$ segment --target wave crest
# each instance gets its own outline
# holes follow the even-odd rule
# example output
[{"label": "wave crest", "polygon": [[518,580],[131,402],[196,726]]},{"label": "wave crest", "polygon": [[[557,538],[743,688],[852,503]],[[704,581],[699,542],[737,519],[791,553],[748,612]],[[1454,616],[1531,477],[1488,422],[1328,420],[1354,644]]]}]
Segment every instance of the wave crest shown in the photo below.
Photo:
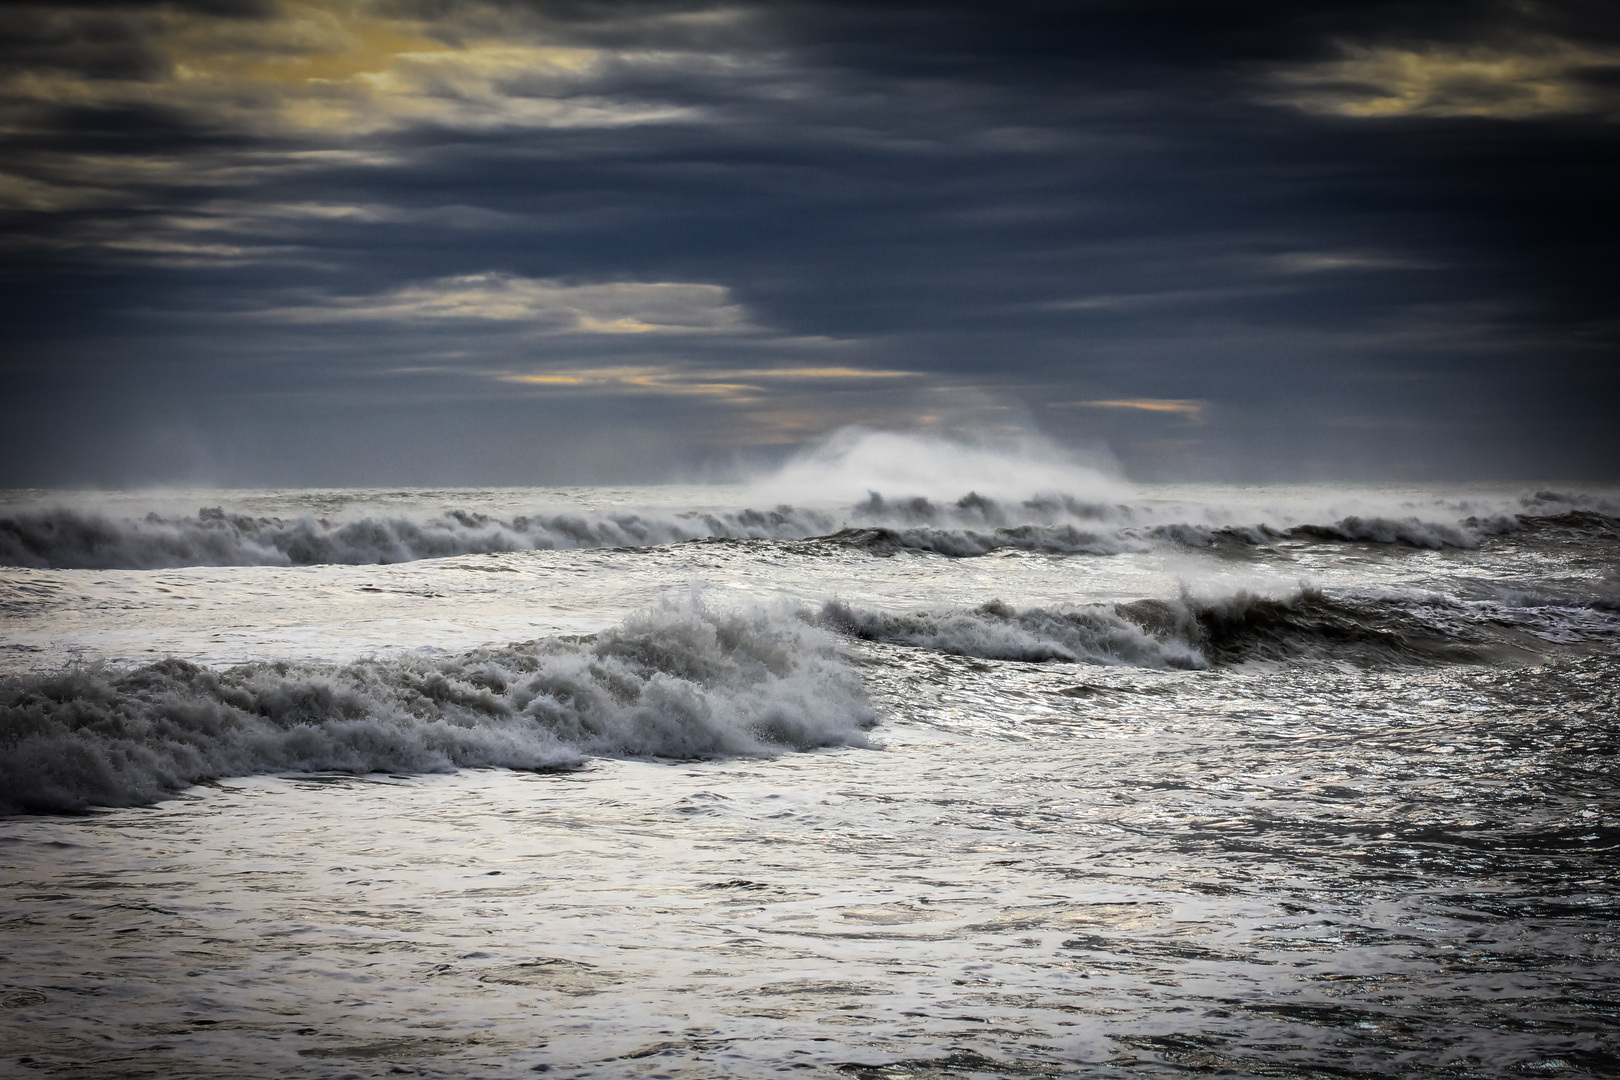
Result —
[{"label": "wave crest", "polygon": [[1473,659],[1472,650],[1451,640],[1456,629],[1442,630],[1392,606],[1332,598],[1310,588],[1291,597],[1280,600],[1243,593],[1217,599],[1149,599],[1117,604],[1096,604],[1064,609],[1034,608],[1018,610],[998,600],[972,609],[892,613],[863,610],[835,600],[823,606],[818,619],[824,626],[858,639],[983,659],[1034,662],[1058,661],[1189,670],[1256,660],[1318,660],[1366,665]]},{"label": "wave crest", "polygon": [[1157,667],[1194,668],[1206,666],[1203,656],[1187,642],[1155,636],[1102,604],[1065,611],[1035,608],[1018,611],[998,600],[972,609],[937,612],[887,613],[857,609],[836,600],[823,606],[818,620],[829,628],[862,640],[917,647],[948,654],[995,660],[1034,662],[1060,661]]},{"label": "wave crest", "polygon": [[402,516],[368,516],[350,520],[305,517],[286,519],[228,513],[220,508],[204,508],[194,517],[148,515],[139,519],[118,519],[66,508],[28,510],[0,517],[0,564],[42,568],[147,569],[183,566],[365,564],[387,564],[458,555],[575,548],[649,547],[703,538],[796,539],[833,529],[835,520],[826,514],[783,507],[776,510],[658,515],[629,512],[594,515],[579,513],[519,515],[504,519],[458,509],[420,520]]},{"label": "wave crest", "polygon": [[875,720],[856,674],[836,655],[827,636],[783,609],[718,612],[695,600],[650,611],[591,638],[558,638],[436,659],[400,658],[333,666],[260,663],[221,671],[173,659],[129,670],[92,668],[0,681],[0,812],[51,811],[150,803],[197,782],[218,777],[294,771],[421,772],[496,766],[529,770],[575,767],[588,755],[689,758],[764,755],[830,745],[860,745]]},{"label": "wave crest", "polygon": [[1458,505],[1421,508],[1422,515],[1322,513],[1318,520],[1258,509],[1261,521],[1235,524],[1230,518],[1247,510],[1189,505],[1131,505],[1053,494],[1008,501],[970,492],[959,499],[890,498],[873,491],[862,502],[836,510],[782,504],[768,510],[555,512],[495,516],[465,508],[435,513],[281,517],[248,515],[210,506],[191,516],[152,513],[124,518],[69,507],[31,506],[0,514],[0,565],[37,568],[150,569],[184,566],[386,564],[459,555],[584,548],[643,548],[697,540],[819,541],[882,555],[921,551],[960,559],[1009,550],[1062,555],[1110,555],[1167,545],[1200,548],[1252,549],[1287,542],[1371,543],[1422,548],[1476,548],[1488,538],[1522,531],[1530,542],[1559,530],[1570,535],[1610,536],[1620,522],[1605,512],[1620,510],[1604,500],[1543,492],[1510,511],[1460,513]]}]

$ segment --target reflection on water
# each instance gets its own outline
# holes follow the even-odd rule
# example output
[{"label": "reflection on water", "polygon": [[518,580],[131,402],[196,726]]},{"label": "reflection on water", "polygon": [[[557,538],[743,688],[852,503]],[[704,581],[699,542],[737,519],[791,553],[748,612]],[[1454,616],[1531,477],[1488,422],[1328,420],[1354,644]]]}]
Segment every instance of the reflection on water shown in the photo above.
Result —
[{"label": "reflection on water", "polygon": [[669,764],[603,761],[578,774],[232,780],[153,809],[7,822],[0,838],[4,1072],[35,1077],[505,1075],[628,1077],[819,1075],[877,1078],[1226,1074],[1288,1077],[1617,1075],[1620,993],[1616,917],[1620,812],[1613,775],[1620,662],[1578,652],[1536,667],[1353,668],[1267,665],[1199,672],[989,662],[876,644],[850,645],[887,723],[884,750],[841,749],[756,761]]}]

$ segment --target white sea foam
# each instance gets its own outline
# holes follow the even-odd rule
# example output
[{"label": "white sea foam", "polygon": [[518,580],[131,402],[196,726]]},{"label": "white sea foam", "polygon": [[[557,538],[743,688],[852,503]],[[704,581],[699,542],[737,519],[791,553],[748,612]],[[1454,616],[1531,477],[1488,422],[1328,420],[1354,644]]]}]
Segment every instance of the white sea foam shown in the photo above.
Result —
[{"label": "white sea foam", "polygon": [[81,668],[43,677],[14,677],[0,685],[0,813],[148,803],[203,779],[290,771],[427,772],[479,766],[542,769],[576,766],[587,755],[694,758],[768,754],[831,745],[861,744],[874,719],[856,675],[836,654],[828,637],[785,608],[719,610],[695,597],[636,616],[615,629],[584,639],[553,639],[439,659],[397,658],[335,666],[259,663],[221,671],[173,659],[133,669]]}]

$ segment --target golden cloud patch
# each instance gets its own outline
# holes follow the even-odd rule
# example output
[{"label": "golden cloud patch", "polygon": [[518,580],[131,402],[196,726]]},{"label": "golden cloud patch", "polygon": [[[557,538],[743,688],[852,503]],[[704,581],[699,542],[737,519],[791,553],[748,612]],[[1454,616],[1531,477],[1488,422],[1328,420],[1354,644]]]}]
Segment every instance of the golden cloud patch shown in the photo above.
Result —
[{"label": "golden cloud patch", "polygon": [[1554,115],[1598,112],[1620,117],[1620,99],[1591,74],[1620,69],[1620,54],[1595,50],[1556,40],[1526,41],[1516,52],[1483,46],[1411,48],[1344,46],[1342,58],[1285,71],[1276,76],[1279,89],[1276,101],[1306,110],[1360,118],[1405,117],[1472,117],[1515,120]]}]

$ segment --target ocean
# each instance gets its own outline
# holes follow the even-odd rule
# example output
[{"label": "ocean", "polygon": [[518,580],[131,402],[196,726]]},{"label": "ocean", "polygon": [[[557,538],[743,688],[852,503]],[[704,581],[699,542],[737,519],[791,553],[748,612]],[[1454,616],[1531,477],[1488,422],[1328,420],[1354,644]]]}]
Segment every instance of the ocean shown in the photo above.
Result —
[{"label": "ocean", "polygon": [[43,1078],[468,1076],[905,1078],[1230,1075],[1321,1078],[1619,1076],[1620,491],[1582,485],[1143,485],[1051,455],[867,435],[749,484],[484,490],[36,491],[0,493],[0,1075]]}]

